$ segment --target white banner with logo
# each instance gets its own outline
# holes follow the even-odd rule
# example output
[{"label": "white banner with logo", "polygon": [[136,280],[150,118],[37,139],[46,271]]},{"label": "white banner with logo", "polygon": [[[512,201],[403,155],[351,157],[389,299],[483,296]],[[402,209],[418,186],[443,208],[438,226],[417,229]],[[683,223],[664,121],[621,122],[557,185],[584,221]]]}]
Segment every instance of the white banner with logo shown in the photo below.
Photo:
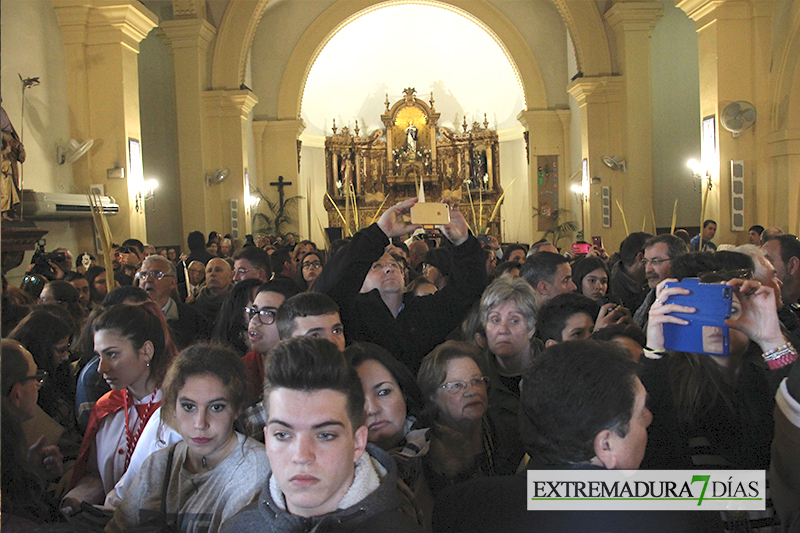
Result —
[{"label": "white banner with logo", "polygon": [[572,470],[528,470],[528,510],[687,510],[748,511],[765,509],[765,470]]}]

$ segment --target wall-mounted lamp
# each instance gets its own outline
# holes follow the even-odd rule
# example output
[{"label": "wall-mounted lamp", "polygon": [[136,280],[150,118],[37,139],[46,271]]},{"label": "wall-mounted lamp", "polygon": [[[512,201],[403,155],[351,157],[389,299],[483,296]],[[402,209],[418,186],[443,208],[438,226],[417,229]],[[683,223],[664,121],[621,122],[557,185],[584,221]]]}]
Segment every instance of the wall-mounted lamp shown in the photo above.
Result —
[{"label": "wall-mounted lamp", "polygon": [[701,189],[704,187],[703,181],[707,179],[707,187],[709,191],[713,187],[711,170],[706,167],[697,161],[693,159],[687,162],[687,165],[692,171],[693,182],[694,190],[698,190],[698,183]]},{"label": "wall-mounted lamp", "polygon": [[155,209],[155,205],[154,201],[155,197],[155,190],[158,186],[158,182],[154,179],[144,181],[140,190],[138,190],[135,196],[135,209],[137,213],[144,213],[147,200],[153,200],[153,212]]},{"label": "wall-mounted lamp", "polygon": [[588,183],[583,184],[579,184],[575,183],[571,187],[572,192],[575,193],[579,200],[582,202],[586,201],[590,192]]}]

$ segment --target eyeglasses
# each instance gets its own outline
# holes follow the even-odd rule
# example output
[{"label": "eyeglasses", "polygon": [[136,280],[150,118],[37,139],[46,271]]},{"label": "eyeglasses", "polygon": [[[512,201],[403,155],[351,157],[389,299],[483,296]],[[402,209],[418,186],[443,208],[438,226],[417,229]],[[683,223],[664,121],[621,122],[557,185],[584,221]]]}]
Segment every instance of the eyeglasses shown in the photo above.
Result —
[{"label": "eyeglasses", "polygon": [[255,307],[245,307],[244,310],[247,314],[249,320],[251,320],[257,316],[259,322],[263,325],[270,325],[274,323],[277,315],[277,309],[273,307],[264,307],[260,309],[254,306]]},{"label": "eyeglasses", "polygon": [[36,382],[37,388],[41,388],[44,382],[48,375],[47,371],[40,371],[42,370],[36,372],[33,376],[28,376],[19,380],[17,383],[23,383],[32,380]]},{"label": "eyeglasses", "polygon": [[388,268],[399,271],[400,269],[399,265],[395,262],[391,262],[383,263],[377,262],[372,265],[371,269],[375,271],[382,270]]},{"label": "eyeglasses", "polygon": [[646,265],[651,264],[655,266],[671,261],[672,261],[672,258],[659,258],[649,259],[643,258],[639,261],[644,264]]},{"label": "eyeglasses", "polygon": [[236,276],[243,276],[252,271],[257,270],[256,268],[248,269],[243,268],[239,267],[241,268],[237,268],[233,271]]},{"label": "eyeglasses", "polygon": [[165,277],[173,277],[172,275],[159,271],[140,271],[135,274],[136,279],[140,281],[144,280],[149,277],[156,280],[161,280]]},{"label": "eyeglasses", "polygon": [[468,381],[455,381],[447,382],[440,386],[440,388],[451,394],[457,394],[465,392],[469,386],[479,389],[484,389],[488,387],[490,379],[483,375],[482,377],[475,377]]},{"label": "eyeglasses", "polygon": [[302,264],[302,268],[304,269],[308,269],[312,268],[316,270],[317,269],[321,268],[322,265],[320,261],[315,261],[311,262],[303,262]]}]

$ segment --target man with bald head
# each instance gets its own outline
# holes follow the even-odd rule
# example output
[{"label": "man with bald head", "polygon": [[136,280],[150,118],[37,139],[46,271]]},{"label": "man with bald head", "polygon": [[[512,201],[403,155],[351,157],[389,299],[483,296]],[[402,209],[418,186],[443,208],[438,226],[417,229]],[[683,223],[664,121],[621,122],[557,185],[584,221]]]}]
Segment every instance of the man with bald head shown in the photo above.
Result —
[{"label": "man with bald head", "polygon": [[197,296],[192,303],[208,325],[212,330],[216,320],[217,315],[228,293],[233,286],[232,273],[232,267],[228,262],[220,258],[213,258],[206,263],[205,279],[205,283],[198,292]]},{"label": "man with bald head", "polygon": [[479,242],[470,234],[464,216],[455,208],[450,208],[450,223],[440,227],[448,242],[442,244],[453,249],[453,263],[449,283],[433,295],[418,297],[404,292],[404,279],[401,267],[393,256],[385,251],[390,239],[409,233],[419,226],[406,224],[402,218],[418,200],[410,199],[399,203],[387,210],[376,223],[358,232],[349,243],[332,257],[315,283],[314,291],[328,294],[340,306],[342,322],[350,341],[369,341],[383,346],[414,371],[418,367],[423,357],[437,345],[444,341],[449,332],[458,327],[470,308],[480,297],[487,283],[484,256]]}]

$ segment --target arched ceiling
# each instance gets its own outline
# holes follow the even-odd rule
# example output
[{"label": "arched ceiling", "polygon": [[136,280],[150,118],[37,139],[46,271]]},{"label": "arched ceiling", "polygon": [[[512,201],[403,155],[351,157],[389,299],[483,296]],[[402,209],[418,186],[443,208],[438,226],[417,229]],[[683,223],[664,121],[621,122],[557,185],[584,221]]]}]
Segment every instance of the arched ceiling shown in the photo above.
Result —
[{"label": "arched ceiling", "polygon": [[[332,118],[336,118],[338,126],[354,126],[357,117],[363,133],[368,134],[382,126],[380,115],[385,109],[386,93],[391,103],[401,98],[404,87],[416,87],[418,97],[428,101],[432,91],[437,111],[442,114],[439,125],[457,131],[464,117],[468,123],[484,121],[484,114],[493,128],[504,128],[518,125],[516,117],[525,106],[524,93],[518,71],[500,42],[462,11],[444,8],[442,4],[395,4],[363,12],[344,22],[326,44],[314,61],[304,87],[301,112],[309,134],[329,134]],[[421,27],[439,28],[437,31],[420,31]],[[379,47],[368,43],[385,43]]]}]

